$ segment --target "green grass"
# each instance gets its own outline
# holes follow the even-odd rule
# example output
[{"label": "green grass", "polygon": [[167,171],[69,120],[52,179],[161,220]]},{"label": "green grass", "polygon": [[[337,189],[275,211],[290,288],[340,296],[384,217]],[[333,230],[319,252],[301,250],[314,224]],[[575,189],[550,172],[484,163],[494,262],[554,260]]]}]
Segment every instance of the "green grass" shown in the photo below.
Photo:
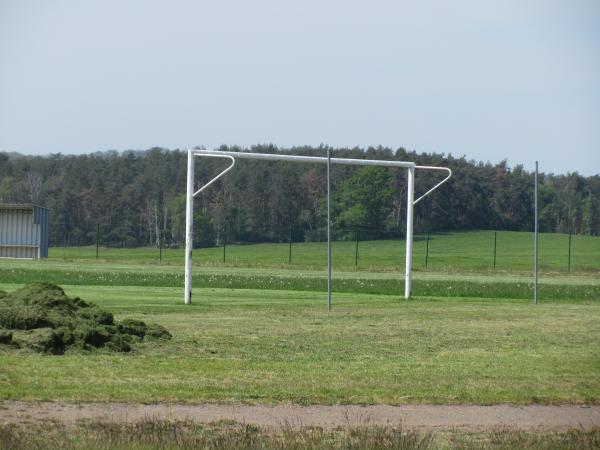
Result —
[{"label": "green grass", "polygon": [[[7,283],[26,283],[46,281],[58,284],[82,285],[141,286],[183,287],[183,274],[179,271],[157,271],[150,274],[141,267],[130,267],[129,270],[109,271],[97,265],[88,270],[62,267],[52,269],[50,264],[33,267],[5,268],[1,280]],[[327,289],[327,281],[323,274],[295,272],[289,270],[272,272],[267,269],[242,273],[234,269],[207,272],[201,269],[193,275],[193,287],[198,288],[212,287],[216,288],[280,290],[297,291],[323,291]],[[455,277],[424,277],[415,279],[413,283],[413,296],[424,296],[528,299],[533,297],[533,285],[531,280],[485,277]],[[398,276],[382,274],[378,277],[365,277],[361,271],[334,277],[333,292],[396,295],[404,292],[404,279]],[[600,283],[589,279],[584,283],[585,278],[578,278],[579,283],[541,283],[538,294],[544,299],[600,299]]]},{"label": "green grass", "polygon": [[[192,306],[181,305],[181,288],[142,286],[76,286],[66,286],[67,295],[78,295],[116,313],[117,320],[129,317],[156,322],[173,332],[173,341],[143,345],[131,355],[112,355],[71,353],[58,357],[7,351],[0,352],[0,398],[28,400],[172,402],[290,402],[303,404],[500,403],[553,403],[596,402],[600,401],[600,303],[597,299],[554,299],[534,307],[529,300],[458,298],[420,298],[410,301],[400,300],[398,295],[334,294],[334,310],[328,314],[322,292],[210,288],[196,289]],[[17,284],[2,284],[0,288],[11,291]]]},{"label": "green grass", "polygon": [[566,235],[543,235],[541,241],[542,281],[539,306],[531,305],[531,233],[498,233],[497,271],[490,270],[493,232],[437,234],[431,240],[428,270],[423,270],[425,240],[416,241],[414,300],[403,301],[403,241],[360,242],[359,268],[354,267],[354,242],[334,243],[334,310],[328,315],[325,302],[325,244],[294,244],[292,265],[287,264],[288,244],[228,246],[228,263],[219,262],[223,249],[199,249],[194,252],[194,304],[183,306],[183,251],[168,249],[159,264],[157,249],[100,249],[100,259],[95,260],[95,249],[51,249],[50,259],[38,261],[0,260],[0,289],[12,290],[29,281],[50,281],[65,286],[68,295],[78,295],[114,312],[118,320],[128,317],[156,322],[173,332],[173,341],[142,346],[131,355],[71,354],[55,357],[0,350],[0,398],[37,400],[175,402],[292,402],[304,404],[367,403],[540,403],[600,402],[600,238],[579,236],[573,238],[572,267],[576,273],[566,274]]},{"label": "green grass", "polygon": [[[430,236],[427,270],[440,271],[493,271],[494,231],[489,231],[436,233]],[[326,266],[326,243],[292,243],[292,262],[289,264],[289,244],[285,244],[227,245],[225,265],[240,267],[269,267],[318,268]],[[404,268],[405,241],[396,240],[380,240],[376,241],[360,241],[359,246],[358,266],[355,265],[356,247],[353,241],[336,241],[333,245],[333,269],[391,270]],[[514,272],[531,270],[533,258],[533,238],[530,232],[497,232],[496,270]],[[568,235],[541,233],[539,241],[540,249],[540,267],[541,271],[566,272],[568,268]],[[600,238],[578,235],[572,237],[571,260],[571,272],[596,272],[600,270]],[[155,248],[122,249],[100,247],[99,258],[107,263],[130,262],[156,264],[159,257],[159,250]],[[96,247],[64,248],[50,248],[50,260],[92,260],[96,258]],[[194,263],[202,265],[223,265],[223,248],[194,249]],[[415,237],[414,252],[414,269],[425,270],[427,240],[424,234]],[[181,265],[183,260],[183,249],[163,249],[162,265]]]}]

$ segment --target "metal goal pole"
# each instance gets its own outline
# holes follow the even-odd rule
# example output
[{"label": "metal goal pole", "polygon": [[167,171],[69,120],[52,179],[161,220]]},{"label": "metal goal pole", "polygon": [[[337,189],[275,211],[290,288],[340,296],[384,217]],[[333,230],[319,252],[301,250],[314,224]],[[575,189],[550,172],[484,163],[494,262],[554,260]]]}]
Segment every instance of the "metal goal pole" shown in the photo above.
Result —
[{"label": "metal goal pole", "polygon": [[538,160],[535,163],[534,188],[534,304],[538,305],[538,237]]},{"label": "metal goal pole", "polygon": [[331,174],[331,163],[330,148],[327,151],[327,251],[328,273],[327,287],[328,289],[328,311],[331,311],[331,304],[332,282],[331,278],[332,266],[332,258],[331,235],[331,207],[330,203],[331,191],[331,184],[330,180]]},{"label": "metal goal pole", "polygon": [[409,299],[411,294],[412,280],[412,264],[413,242],[413,225],[414,213],[413,215],[414,207],[414,185],[415,167],[408,168],[407,205],[406,243],[405,277],[405,299]]},{"label": "metal goal pole", "polygon": [[191,304],[192,288],[192,261],[193,239],[193,211],[194,167],[194,155],[192,150],[188,150],[187,167],[187,178],[186,201],[186,229],[185,268],[185,293],[184,298],[185,304]]}]

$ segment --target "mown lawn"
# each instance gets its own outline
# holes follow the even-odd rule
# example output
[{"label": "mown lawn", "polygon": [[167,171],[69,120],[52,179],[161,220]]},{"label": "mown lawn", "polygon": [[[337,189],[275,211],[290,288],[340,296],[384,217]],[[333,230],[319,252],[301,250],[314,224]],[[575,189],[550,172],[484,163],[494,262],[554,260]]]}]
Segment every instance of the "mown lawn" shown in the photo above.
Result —
[{"label": "mown lawn", "polygon": [[[10,283],[21,284],[44,281],[59,284],[95,286],[126,286],[183,287],[183,271],[181,266],[156,264],[152,265],[138,263],[135,259],[128,263],[88,260],[77,261],[57,260],[24,261],[10,260],[0,260],[0,283]],[[533,299],[532,274],[491,273],[429,272],[414,272],[413,295],[423,297],[441,297],[507,299]],[[312,269],[240,267],[224,266],[195,266],[193,273],[193,288],[224,288],[296,291],[326,291],[326,271]],[[402,271],[337,270],[333,272],[333,291],[337,293],[398,295],[404,292],[404,275]],[[541,278],[539,293],[542,300],[556,299],[566,301],[575,301],[583,299],[600,299],[600,278],[593,273],[572,274],[544,274]]]},{"label": "mown lawn", "polygon": [[[75,286],[66,286],[67,295],[78,295],[116,313],[117,320],[128,317],[156,322],[168,328],[174,335],[173,341],[143,345],[133,354],[69,354],[62,356],[43,356],[25,351],[0,351],[0,398],[32,400],[174,402],[291,402],[304,404],[369,403],[553,403],[596,402],[600,400],[600,301],[596,299],[553,299],[534,307],[529,300],[423,297],[406,302],[397,295],[336,293],[333,312],[328,314],[322,292],[211,288],[195,289],[192,306],[181,305],[181,288],[144,286]],[[0,289],[11,290],[19,286],[3,283]]]},{"label": "mown lawn", "polygon": [[[452,271],[505,271],[514,272],[531,270],[533,263],[533,233],[497,231],[496,269],[493,265],[494,231],[471,231],[464,232],[432,233],[428,245],[426,235],[416,235],[414,245],[414,266],[415,270]],[[267,267],[320,268],[326,266],[326,243],[322,242],[292,243],[291,264],[289,243],[242,245],[228,244],[225,253],[225,265],[244,267]],[[333,269],[389,270],[404,268],[405,241],[397,240],[360,241],[358,247],[358,264],[356,264],[356,243],[350,240],[333,242]],[[539,259],[541,271],[568,272],[568,234],[541,233],[539,238],[540,252]],[[600,271],[600,237],[572,236],[570,271]],[[107,263],[130,263],[155,264],[159,261],[159,248],[143,248],[129,249],[100,247],[98,253],[99,259]],[[96,247],[50,248],[49,258],[56,261],[96,260]],[[223,247],[194,249],[194,263],[200,265],[223,265]],[[162,265],[183,265],[183,249],[162,249]],[[426,268],[426,252],[429,248]]]}]

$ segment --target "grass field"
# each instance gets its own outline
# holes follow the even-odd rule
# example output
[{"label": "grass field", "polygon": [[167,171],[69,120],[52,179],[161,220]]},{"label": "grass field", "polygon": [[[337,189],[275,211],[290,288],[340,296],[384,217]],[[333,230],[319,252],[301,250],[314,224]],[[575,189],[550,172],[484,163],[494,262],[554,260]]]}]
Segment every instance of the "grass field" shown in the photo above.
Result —
[{"label": "grass field", "polygon": [[[528,301],[426,298],[402,302],[394,295],[339,294],[334,297],[334,312],[327,315],[322,293],[293,291],[237,289],[197,289],[193,306],[181,305],[181,289],[161,287],[66,286],[67,293],[81,296],[115,312],[118,318],[130,317],[154,321],[170,329],[175,340],[151,346],[144,344],[134,355],[72,354],[56,357],[6,352],[0,353],[0,398],[8,399],[94,401],[185,402],[291,402],[304,404],[361,403],[530,403],[597,402],[600,389],[600,302],[594,298],[577,302],[557,300],[535,307]],[[4,283],[0,288],[11,290],[18,286]]]},{"label": "grass field", "polygon": [[[431,234],[428,247],[427,270],[440,271],[493,271],[494,231],[474,231]],[[226,248],[225,265],[248,267],[271,267],[318,268],[326,266],[326,242],[313,243],[292,243],[291,265],[289,259],[290,248],[288,243],[272,244],[238,245],[229,244]],[[333,265],[335,269],[392,270],[404,267],[405,241],[395,240],[360,241],[358,247],[358,265],[356,265],[356,243],[351,241],[338,241],[333,243]],[[502,231],[497,234],[496,270],[514,272],[531,270],[533,258],[533,238],[531,233]],[[568,266],[569,236],[562,234],[541,234],[539,239],[540,251],[540,270],[567,272]],[[600,237],[572,236],[571,251],[571,272],[600,271]],[[109,262],[130,262],[156,264],[159,258],[159,250],[155,248],[122,249],[100,247],[99,259]],[[96,258],[96,247],[50,248],[50,259],[67,261],[74,260],[92,260]],[[223,265],[223,247],[194,249],[194,263],[202,265]],[[425,235],[417,235],[414,244],[414,270],[425,270],[427,240]],[[181,265],[183,258],[183,249],[163,249],[161,265]]]},{"label": "grass field", "polygon": [[[0,289],[11,291],[27,282],[48,280],[63,285],[69,295],[77,295],[115,313],[117,319],[131,317],[158,323],[173,332],[173,341],[141,345],[133,354],[71,353],[60,357],[0,350],[0,399],[85,401],[297,403],[301,404],[504,403],[595,403],[600,402],[600,265],[597,238],[581,238],[577,272],[569,274],[548,269],[542,274],[541,305],[532,306],[528,257],[517,240],[531,237],[518,232],[508,239],[503,261],[512,261],[510,267],[494,272],[483,266],[482,241],[490,236],[489,231],[438,236],[430,242],[432,267],[416,272],[413,301],[402,300],[403,276],[392,261],[402,260],[402,242],[364,242],[363,268],[337,254],[332,313],[326,312],[324,272],[318,258],[324,256],[322,244],[296,244],[310,250],[289,267],[276,261],[287,244],[242,246],[231,249],[232,261],[224,265],[205,257],[218,249],[195,251],[194,294],[192,306],[182,305],[182,251],[169,250],[160,264],[152,256],[157,250],[102,249],[100,260],[71,249],[53,249],[48,261],[0,260]],[[557,249],[552,260],[558,265],[563,236],[545,236]],[[335,243],[339,253],[347,246],[354,251],[353,243]],[[454,254],[459,242],[464,244],[462,253]]]}]

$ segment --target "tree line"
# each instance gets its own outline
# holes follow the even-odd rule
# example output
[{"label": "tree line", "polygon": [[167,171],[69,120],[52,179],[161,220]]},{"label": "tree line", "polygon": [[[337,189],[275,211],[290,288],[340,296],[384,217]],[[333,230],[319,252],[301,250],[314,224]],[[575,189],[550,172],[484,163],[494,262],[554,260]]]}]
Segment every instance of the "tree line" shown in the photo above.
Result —
[{"label": "tree line", "polygon": [[[185,151],[155,148],[145,151],[111,151],[82,155],[29,156],[11,153],[0,153],[0,203],[37,203],[50,209],[50,243],[56,245],[78,245],[94,243],[98,235],[103,244],[128,246],[151,245],[181,245],[184,241],[186,172],[187,156]],[[318,240],[324,236],[326,213],[326,165],[272,161],[238,160],[235,169],[195,199],[195,246],[209,246],[229,242],[242,242]],[[365,149],[355,148],[330,149],[333,156],[338,157],[413,161],[421,165],[443,165],[453,169],[453,179],[415,207],[415,230],[420,231],[487,229],[524,231],[533,229],[533,174],[518,165],[510,169],[505,161],[496,164],[479,162],[449,155],[378,147]],[[406,170],[380,167],[332,165],[332,219],[337,238],[350,237],[353,230],[360,230],[372,238],[404,235],[406,209]],[[541,173],[539,179],[540,230],[547,232],[569,232],[597,236],[600,228],[600,175],[584,177],[576,173],[558,175]],[[327,146],[282,149],[270,145],[258,145],[247,149],[223,146],[222,150],[326,156]],[[194,186],[199,188],[228,163],[214,158],[197,158]],[[442,178],[442,173],[417,170],[415,196],[419,195]]]}]

